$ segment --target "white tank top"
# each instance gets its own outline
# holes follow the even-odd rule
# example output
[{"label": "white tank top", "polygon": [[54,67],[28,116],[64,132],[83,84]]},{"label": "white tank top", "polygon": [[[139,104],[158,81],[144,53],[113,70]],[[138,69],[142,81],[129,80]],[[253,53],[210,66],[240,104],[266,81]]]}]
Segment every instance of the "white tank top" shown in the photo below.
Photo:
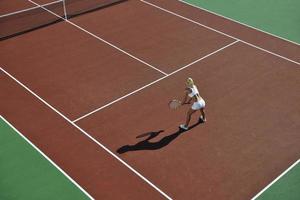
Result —
[{"label": "white tank top", "polygon": [[197,95],[198,94],[200,98],[199,92],[196,86],[197,85],[192,85],[194,86],[189,89],[191,89],[191,93],[187,94],[190,96],[188,97],[193,97]]}]

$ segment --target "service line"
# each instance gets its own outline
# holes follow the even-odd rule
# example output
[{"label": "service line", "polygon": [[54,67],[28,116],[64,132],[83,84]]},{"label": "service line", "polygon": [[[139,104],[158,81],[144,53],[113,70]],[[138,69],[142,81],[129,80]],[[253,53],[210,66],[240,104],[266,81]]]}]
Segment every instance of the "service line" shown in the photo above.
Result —
[{"label": "service line", "polygon": [[239,40],[235,40],[235,41],[223,47],[216,50],[211,53],[192,62],[180,68],[165,76],[158,79],[131,92],[111,102],[96,109],[82,116],[77,118],[78,119],[73,120],[73,122],[77,122],[107,107],[115,103],[120,101],[125,98],[130,96],[148,87],[162,80],[175,74],[180,71],[204,59],[221,51],[239,42]]}]

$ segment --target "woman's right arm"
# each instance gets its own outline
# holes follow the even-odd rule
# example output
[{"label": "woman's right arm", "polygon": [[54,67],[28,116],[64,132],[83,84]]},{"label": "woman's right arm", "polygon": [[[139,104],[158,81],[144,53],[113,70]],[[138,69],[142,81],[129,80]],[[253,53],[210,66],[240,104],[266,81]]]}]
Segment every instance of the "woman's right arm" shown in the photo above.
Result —
[{"label": "woman's right arm", "polygon": [[[188,98],[188,94],[191,92],[189,90],[191,89],[187,88],[186,89],[185,94],[181,104],[183,104],[181,105],[185,104]],[[190,102],[190,98],[189,101],[187,102]]]}]

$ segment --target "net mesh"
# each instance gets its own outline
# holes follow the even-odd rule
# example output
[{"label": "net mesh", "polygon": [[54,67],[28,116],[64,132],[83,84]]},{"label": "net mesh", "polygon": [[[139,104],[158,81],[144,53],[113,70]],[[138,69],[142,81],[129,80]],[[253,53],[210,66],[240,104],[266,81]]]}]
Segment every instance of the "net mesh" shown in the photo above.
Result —
[{"label": "net mesh", "polygon": [[0,16],[0,40],[4,40],[33,30],[53,24],[64,20],[65,14],[68,19],[85,13],[89,12],[112,5],[119,3],[127,0],[66,0],[64,1],[61,0],[34,7],[6,15]]},{"label": "net mesh", "polygon": [[67,16],[69,18],[82,14],[96,10],[100,8],[102,8],[119,3],[126,0],[65,0],[65,1]]}]

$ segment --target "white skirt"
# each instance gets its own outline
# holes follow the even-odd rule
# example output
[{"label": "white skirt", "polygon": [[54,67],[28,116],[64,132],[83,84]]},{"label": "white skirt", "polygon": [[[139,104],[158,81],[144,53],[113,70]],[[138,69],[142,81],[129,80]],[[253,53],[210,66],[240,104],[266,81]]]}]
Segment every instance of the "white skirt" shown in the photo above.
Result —
[{"label": "white skirt", "polygon": [[190,107],[194,110],[198,110],[201,109],[205,107],[205,101],[202,99],[198,101],[193,103],[192,107]]}]

